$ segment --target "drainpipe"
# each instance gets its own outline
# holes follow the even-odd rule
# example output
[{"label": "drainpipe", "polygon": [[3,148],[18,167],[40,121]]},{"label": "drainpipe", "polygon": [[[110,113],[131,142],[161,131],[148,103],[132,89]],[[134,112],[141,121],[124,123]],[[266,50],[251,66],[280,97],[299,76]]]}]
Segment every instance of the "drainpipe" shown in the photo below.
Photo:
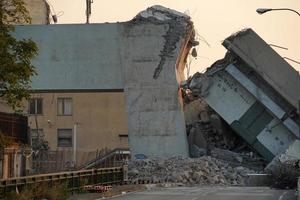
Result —
[{"label": "drainpipe", "polygon": [[18,167],[17,158],[16,151],[14,148],[13,161],[13,168],[14,166],[13,174],[12,178],[13,178],[17,177]]},{"label": "drainpipe", "polygon": [[75,168],[76,162],[76,150],[77,146],[76,148],[77,138],[77,123],[74,124],[73,135],[74,139],[73,140],[73,144],[74,142],[73,147],[73,164]]}]

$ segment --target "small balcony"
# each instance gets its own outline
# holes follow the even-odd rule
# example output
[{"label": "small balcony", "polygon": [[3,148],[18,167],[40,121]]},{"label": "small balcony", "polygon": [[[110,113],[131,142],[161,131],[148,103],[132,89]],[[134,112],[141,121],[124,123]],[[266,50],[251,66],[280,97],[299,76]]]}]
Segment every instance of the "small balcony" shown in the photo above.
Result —
[{"label": "small balcony", "polygon": [[11,139],[15,142],[27,144],[28,142],[28,124],[27,126],[28,120],[26,116],[24,116],[16,114],[12,114],[0,112],[0,132]]}]

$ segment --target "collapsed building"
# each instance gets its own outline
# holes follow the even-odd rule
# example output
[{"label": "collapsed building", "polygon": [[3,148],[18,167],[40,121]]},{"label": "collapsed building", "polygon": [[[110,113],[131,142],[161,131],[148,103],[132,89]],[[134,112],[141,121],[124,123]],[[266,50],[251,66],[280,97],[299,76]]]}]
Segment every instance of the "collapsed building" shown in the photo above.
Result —
[{"label": "collapsed building", "polygon": [[[299,128],[299,110],[298,105],[300,97],[300,80],[299,73],[294,69],[251,29],[246,29],[225,39],[223,44],[228,50],[225,57],[215,63],[203,73],[197,73],[182,83],[185,117],[190,154],[194,158],[170,157],[153,157],[143,160],[134,160],[129,163],[129,178],[134,182],[145,181],[177,183],[187,185],[251,185],[251,176],[259,173],[272,171],[277,176],[277,169],[291,161],[294,168],[298,170],[300,166],[294,165],[293,160],[298,165],[300,157]],[[261,184],[266,184],[267,180],[261,180]]]},{"label": "collapsed building", "polygon": [[[114,148],[130,146],[132,155],[139,154],[165,157],[179,155],[186,157],[196,148],[198,157],[209,154],[215,157],[212,162],[210,157],[204,157],[198,163],[220,163],[217,167],[208,174],[212,175],[221,168],[227,168],[228,164],[215,159],[228,153],[235,165],[251,164],[252,151],[249,155],[233,154],[223,149],[235,149],[239,143],[242,147],[245,142],[264,157],[269,162],[279,155],[285,153],[299,158],[298,142],[299,136],[299,108],[297,112],[300,92],[299,74],[274,51],[255,33],[249,29],[227,38],[222,44],[229,50],[224,59],[218,61],[203,74],[198,73],[186,82],[183,89],[192,91],[193,98],[200,97],[202,102],[199,106],[195,101],[193,109],[197,109],[201,106],[213,108],[211,116],[201,113],[201,121],[204,125],[199,128],[204,138],[190,127],[185,126],[189,120],[188,112],[183,112],[184,94],[178,85],[184,80],[184,70],[187,56],[192,47],[198,44],[194,39],[195,32],[189,16],[160,6],[153,6],[141,12],[131,21],[119,23],[91,24],[37,25],[17,26],[14,34],[17,39],[30,38],[37,43],[40,52],[33,62],[39,74],[33,78],[31,88],[32,99],[24,109],[29,115],[29,125],[31,129],[31,140],[42,137],[49,146],[50,150],[67,151],[67,162],[78,166],[90,160],[98,148],[104,147]],[[221,182],[228,173],[224,171],[216,182]],[[227,134],[231,130],[222,124],[223,119],[235,133]],[[213,144],[217,148],[207,153],[208,146]],[[205,125],[209,120],[217,130]],[[237,175],[245,170],[235,169]],[[236,141],[235,132],[241,137]],[[212,138],[211,132],[219,134]],[[227,139],[218,141],[226,135]],[[237,178],[233,178],[230,182],[235,182]]]},{"label": "collapsed building", "polygon": [[203,100],[220,116],[226,121],[234,131],[268,162],[275,160],[283,154],[290,159],[300,159],[299,139],[300,135],[299,130],[299,110],[298,106],[300,98],[300,82],[299,73],[291,66],[251,29],[246,29],[231,36],[224,40],[223,45],[228,51],[224,58],[216,62],[202,74],[196,73],[187,83],[184,87],[192,91],[192,96],[199,97]]}]

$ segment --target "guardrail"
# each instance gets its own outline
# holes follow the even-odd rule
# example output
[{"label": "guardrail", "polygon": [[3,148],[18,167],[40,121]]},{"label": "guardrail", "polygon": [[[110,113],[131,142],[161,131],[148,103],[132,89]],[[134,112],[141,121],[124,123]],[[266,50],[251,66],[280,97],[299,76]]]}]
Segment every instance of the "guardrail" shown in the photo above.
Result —
[{"label": "guardrail", "polygon": [[100,157],[98,157],[84,164],[78,168],[79,170],[84,169],[89,169],[97,167],[115,167],[123,165],[124,161],[129,159],[130,155],[130,151],[129,148],[117,148],[108,152],[104,155]]},{"label": "guardrail", "polygon": [[75,171],[64,172],[58,173],[44,174],[29,176],[0,180],[0,196],[4,196],[7,192],[19,190],[20,191],[25,188],[31,186],[37,186],[41,184],[46,184],[50,187],[57,184],[65,184],[68,189],[73,192],[82,189],[84,185],[110,185],[119,184],[123,182],[126,173],[126,168],[120,167],[116,167],[114,168],[105,168]]}]

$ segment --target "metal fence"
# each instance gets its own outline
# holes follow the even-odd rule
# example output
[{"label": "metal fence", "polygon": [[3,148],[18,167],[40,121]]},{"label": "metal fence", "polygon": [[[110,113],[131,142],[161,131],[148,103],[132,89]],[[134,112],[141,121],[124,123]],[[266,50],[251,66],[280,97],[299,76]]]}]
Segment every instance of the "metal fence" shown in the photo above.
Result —
[{"label": "metal fence", "polygon": [[65,184],[68,189],[73,192],[78,191],[84,187],[82,186],[89,185],[111,185],[118,184],[122,183],[127,173],[125,169],[126,167],[117,167],[113,168],[109,168],[95,169],[75,171],[57,173],[36,175],[9,179],[4,180],[0,180],[0,196],[5,196],[8,192],[13,191],[17,191],[15,190],[21,191],[26,188],[31,187],[37,187],[42,184],[47,184],[47,186],[51,187],[55,185],[61,184]]},{"label": "metal fence", "polygon": [[32,157],[32,169],[29,173],[30,175],[35,174],[55,173],[58,172],[74,170],[74,168],[70,163],[70,155],[66,155],[66,152],[63,150],[56,151],[46,150],[39,150],[38,152],[33,154]]}]

